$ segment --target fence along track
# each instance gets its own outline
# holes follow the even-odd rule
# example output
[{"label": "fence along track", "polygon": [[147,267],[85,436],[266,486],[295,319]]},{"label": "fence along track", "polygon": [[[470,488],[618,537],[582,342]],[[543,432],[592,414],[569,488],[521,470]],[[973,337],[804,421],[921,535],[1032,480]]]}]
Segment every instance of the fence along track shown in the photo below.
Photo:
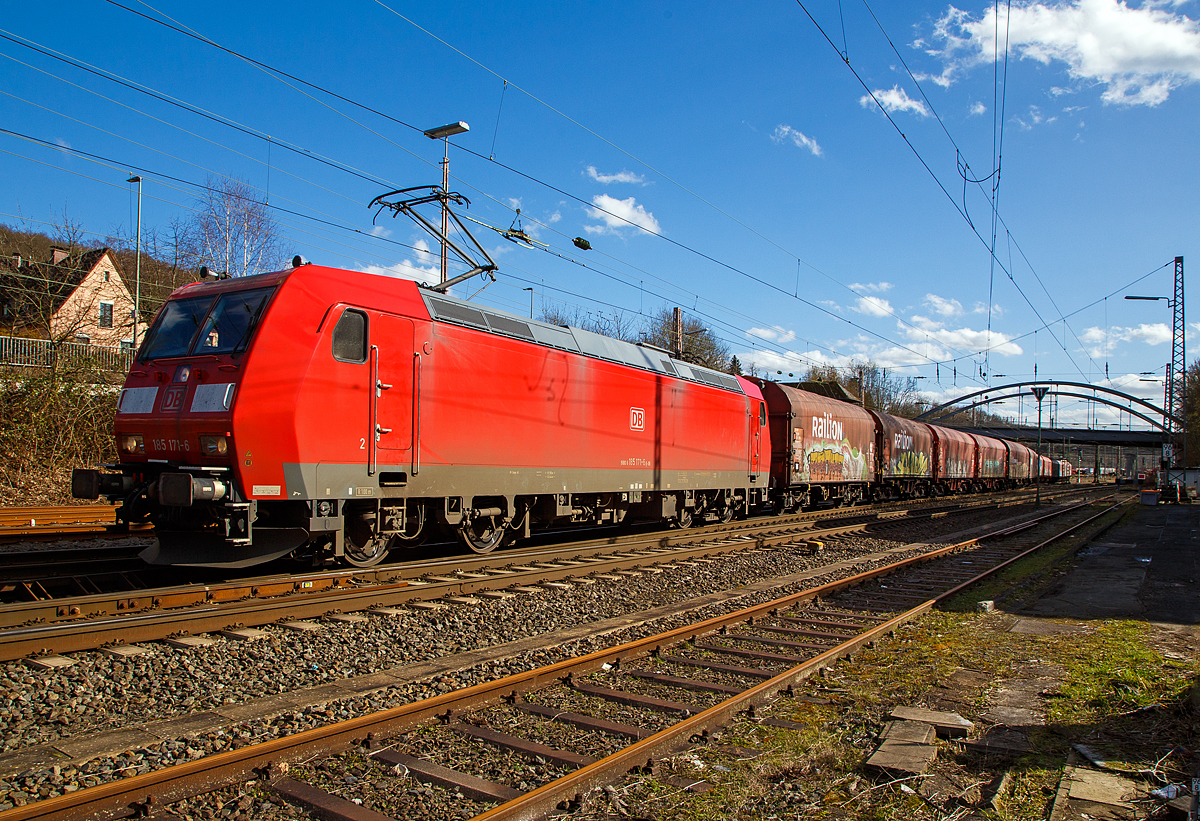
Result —
[{"label": "fence along track", "polygon": [[[125,816],[238,781],[279,772],[278,764],[343,750],[352,745],[368,745],[373,739],[405,731],[434,720],[498,704],[522,693],[550,686],[569,676],[573,680],[609,665],[646,657],[674,645],[727,631],[735,625],[782,618],[799,619],[818,629],[834,620],[864,622],[867,628],[794,667],[598,761],[589,762],[572,773],[519,796],[478,816],[478,821],[541,817],[590,789],[613,782],[631,769],[675,750],[689,738],[721,726],[742,710],[771,701],[779,692],[933,608],[937,602],[1052,541],[1083,526],[1118,506],[1113,505],[1032,548],[1011,552],[1004,561],[984,571],[940,572],[949,588],[896,615],[883,616],[832,610],[783,614],[785,610],[832,597],[866,581],[911,568],[973,546],[986,536],[951,545],[846,579],[618,646],[433,698],[184,763],[0,812],[0,821]],[[301,785],[308,799],[358,807],[306,785]],[[1039,522],[1088,506],[1086,502],[1039,518]],[[276,779],[277,788],[286,794],[291,785],[284,779]],[[1011,535],[1013,527],[989,536]]]},{"label": "fence along track", "polygon": [[117,374],[127,374],[132,362],[133,350],[124,346],[106,346],[87,343],[58,341],[7,336],[0,336],[0,365],[21,368],[43,368],[84,365],[90,369],[96,369]]}]

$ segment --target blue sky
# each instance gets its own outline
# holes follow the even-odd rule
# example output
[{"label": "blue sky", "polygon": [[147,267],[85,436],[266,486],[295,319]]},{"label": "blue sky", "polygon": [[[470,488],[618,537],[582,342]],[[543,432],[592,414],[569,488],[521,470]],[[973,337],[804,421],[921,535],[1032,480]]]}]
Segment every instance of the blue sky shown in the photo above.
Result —
[{"label": "blue sky", "polygon": [[[211,174],[235,176],[268,195],[291,249],[319,263],[420,278],[437,274],[434,242],[404,219],[373,218],[366,203],[390,188],[440,183],[441,146],[420,130],[462,119],[472,130],[451,140],[452,187],[472,200],[467,216],[503,230],[521,207],[524,228],[548,248],[516,246],[486,227],[468,223],[501,266],[497,283],[472,279],[454,292],[520,314],[545,302],[604,315],[650,313],[677,304],[709,324],[745,364],[800,374],[808,365],[871,358],[897,373],[920,375],[931,399],[1033,376],[1113,385],[1161,401],[1162,384],[1140,381],[1139,372],[1162,371],[1171,351],[1167,304],[1124,301],[1122,294],[1170,294],[1174,256],[1194,257],[1197,235],[1200,3],[1098,1],[992,4],[811,2],[473,3],[344,2],[139,4],[78,0],[51,19],[34,4],[13,6],[0,24],[0,129],[0,214],[0,221],[43,229],[65,216],[101,236],[130,231],[135,207],[128,171],[144,176],[143,223],[160,229],[193,213],[198,189]],[[367,111],[158,24],[162,21],[379,112]],[[1002,144],[994,264],[992,259],[994,158]],[[1060,419],[1083,423],[1088,411],[1063,399]],[[190,106],[190,112],[113,81],[114,77]],[[91,67],[103,77],[29,48],[28,44]],[[592,242],[586,253],[570,243],[578,235]]]}]

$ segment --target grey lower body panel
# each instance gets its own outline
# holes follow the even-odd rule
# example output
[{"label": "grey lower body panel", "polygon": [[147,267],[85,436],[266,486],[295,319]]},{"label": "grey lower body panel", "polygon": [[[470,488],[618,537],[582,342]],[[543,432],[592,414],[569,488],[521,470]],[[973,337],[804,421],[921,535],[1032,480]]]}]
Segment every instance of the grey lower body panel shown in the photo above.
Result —
[{"label": "grey lower body panel", "polygon": [[368,473],[365,465],[325,463],[283,466],[287,484],[285,499],[340,499],[369,497],[422,498],[532,495],[562,493],[606,493],[630,491],[674,492],[768,486],[767,471],[752,475],[745,471],[699,471],[639,469],[596,469],[435,465],[420,467],[418,475],[410,474],[409,465],[386,465],[382,456],[376,472]]}]

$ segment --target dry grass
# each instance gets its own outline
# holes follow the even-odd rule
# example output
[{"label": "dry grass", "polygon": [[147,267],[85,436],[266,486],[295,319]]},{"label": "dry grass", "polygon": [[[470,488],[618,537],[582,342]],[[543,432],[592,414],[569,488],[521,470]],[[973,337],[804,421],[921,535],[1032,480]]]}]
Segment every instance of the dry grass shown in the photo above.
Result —
[{"label": "dry grass", "polygon": [[103,384],[93,384],[90,374],[48,374],[10,371],[0,374],[0,473],[0,506],[67,504],[74,502],[70,495],[70,476],[72,468],[116,461],[112,429],[117,391]]},{"label": "dry grass", "polygon": [[[803,685],[798,694],[831,701],[827,705],[782,698],[771,707],[771,715],[803,724],[804,730],[781,730],[746,720],[733,723],[710,748],[694,748],[663,763],[655,775],[626,782],[620,796],[630,817],[696,821],[720,819],[834,818],[867,821],[947,820],[967,813],[967,802],[978,799],[980,786],[999,779],[1006,767],[1010,776],[997,810],[987,809],[985,817],[1029,821],[1045,817],[1071,743],[1093,745],[1112,758],[1141,768],[1156,763],[1166,776],[1179,776],[1190,764],[1180,752],[1163,758],[1175,745],[1195,749],[1199,725],[1187,698],[1200,668],[1193,654],[1188,662],[1163,656],[1163,636],[1144,623],[1121,621],[1091,623],[1084,634],[1037,636],[1007,632],[1013,620],[1006,615],[933,612],[887,641]],[[863,768],[892,706],[916,703],[960,666],[1002,680],[1029,663],[1059,664],[1067,671],[1059,693],[1047,700],[1048,726],[1031,733],[1032,751],[1011,763],[987,762],[940,741],[939,758],[926,789],[929,801],[903,790],[902,782],[918,790],[925,779],[897,782]],[[658,780],[666,773],[707,780],[714,789],[702,795],[687,794]],[[961,693],[969,705],[960,711],[976,721],[985,707],[985,690]]]}]

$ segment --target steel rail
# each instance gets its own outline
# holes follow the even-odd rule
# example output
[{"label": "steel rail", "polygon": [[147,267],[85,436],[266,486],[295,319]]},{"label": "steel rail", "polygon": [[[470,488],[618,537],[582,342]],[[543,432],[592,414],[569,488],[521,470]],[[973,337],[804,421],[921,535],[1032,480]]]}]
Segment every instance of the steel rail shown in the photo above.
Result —
[{"label": "steel rail", "polygon": [[[530,547],[484,555],[471,554],[385,565],[366,569],[344,568],[295,574],[276,574],[211,583],[99,593],[62,599],[49,597],[0,605],[0,628],[13,627],[35,622],[49,624],[82,616],[114,616],[166,607],[198,606],[221,600],[278,596],[289,592],[302,594],[335,586],[391,583],[434,573],[473,572],[495,572],[497,562],[524,564],[593,559],[606,553],[675,549],[703,543],[705,538],[742,539],[765,535],[764,543],[778,543],[780,533],[788,537],[830,535],[831,530],[815,531],[794,529],[827,519],[838,521],[849,519],[860,525],[935,518],[1021,505],[1024,500],[1012,498],[929,508],[882,510],[869,513],[809,518],[812,514],[731,527],[718,525],[685,531],[621,536]],[[469,584],[455,592],[466,594],[473,590]],[[841,532],[855,532],[848,523]],[[71,576],[69,567],[59,575]],[[18,582],[23,580],[11,576],[7,581]],[[42,579],[23,579],[34,583]]]},{"label": "steel rail", "polygon": [[[0,606],[0,625],[14,625],[0,630],[0,662],[34,655],[95,649],[112,642],[131,643],[164,639],[175,635],[213,632],[236,627],[259,627],[283,620],[319,617],[333,612],[369,609],[524,585],[529,586],[583,575],[629,569],[650,564],[705,557],[863,531],[879,522],[872,521],[838,527],[759,535],[752,541],[745,534],[688,548],[661,548],[630,554],[628,547],[608,556],[565,559],[564,554],[580,555],[574,545],[553,551],[538,551],[502,558],[531,560],[550,566],[503,569],[481,566],[492,571],[482,578],[472,576],[422,583],[406,580],[366,583],[363,573],[343,571],[231,583],[101,595]],[[904,522],[940,516],[938,511],[905,517]],[[1002,502],[987,504],[986,509],[1010,505]],[[446,567],[447,561],[439,560],[435,566]],[[430,575],[428,566],[419,575]]]},{"label": "steel rail", "polygon": [[727,723],[736,714],[770,701],[776,694],[859,649],[864,645],[931,610],[940,602],[973,585],[1120,506],[1116,504],[1021,553],[907,610],[893,618],[830,649],[756,686],[615,753],[476,816],[472,821],[532,821],[549,815],[564,802],[577,799],[583,792],[610,784],[631,770],[677,750],[681,741],[710,732]]},{"label": "steel rail", "polygon": [[[638,640],[435,697],[329,725],[91,787],[0,812],[0,821],[75,821],[81,818],[108,818],[147,813],[152,808],[236,781],[270,774],[272,765],[305,759],[369,742],[374,735],[401,732],[436,718],[499,703],[513,695],[596,670],[607,664],[649,654],[663,647],[714,633],[718,630],[844,590],[872,579],[976,545],[990,533],[820,586]],[[765,702],[777,692],[931,609],[944,595],[930,599],[749,690],[608,757],[478,816],[477,821],[540,817],[584,788],[610,782],[632,768],[677,747],[680,739],[717,726],[744,707]],[[1085,502],[1042,517],[1050,518],[1090,504]],[[995,571],[989,570],[973,578],[971,584]]]},{"label": "steel rail", "polygon": [[[78,505],[0,508],[0,543],[19,541],[45,541],[68,537],[90,536],[108,538],[136,535],[153,535],[153,525],[146,523],[118,524],[115,518],[116,506],[97,505]],[[854,514],[843,508],[826,508],[813,511],[782,515],[774,521],[815,520],[831,517],[840,518]],[[934,504],[944,497],[927,497],[919,500],[896,501],[877,503],[863,509],[863,516],[886,515],[892,506]],[[1078,492],[1082,486],[1075,485],[1054,485],[1062,492]],[[1030,492],[1027,486],[1017,490],[1007,492],[1011,495]],[[704,532],[699,528],[687,532]],[[754,522],[744,525],[752,527]]]},{"label": "steel rail", "polygon": [[64,536],[77,536],[87,534],[108,536],[151,532],[150,525],[139,524],[128,527],[120,526],[119,531],[115,513],[118,508],[109,504],[0,508],[0,542],[31,539],[44,540]]}]

